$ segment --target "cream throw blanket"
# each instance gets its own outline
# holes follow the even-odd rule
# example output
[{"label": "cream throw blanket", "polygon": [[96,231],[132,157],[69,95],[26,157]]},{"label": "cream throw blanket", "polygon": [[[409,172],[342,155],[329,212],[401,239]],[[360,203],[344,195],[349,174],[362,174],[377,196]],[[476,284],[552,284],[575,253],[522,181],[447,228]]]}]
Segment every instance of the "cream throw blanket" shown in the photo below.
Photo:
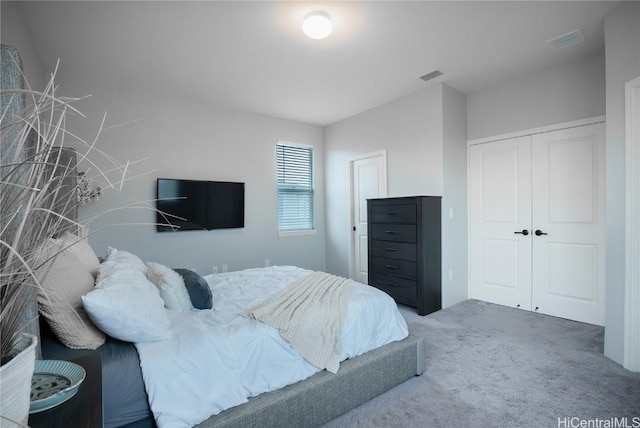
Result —
[{"label": "cream throw blanket", "polygon": [[294,349],[310,363],[322,369],[324,368],[333,373],[337,373],[339,366],[342,328],[349,296],[356,283],[352,280],[320,272],[314,272],[300,279],[277,293],[265,302],[243,312],[243,316],[261,321],[270,326],[279,329],[282,337],[291,344]]}]

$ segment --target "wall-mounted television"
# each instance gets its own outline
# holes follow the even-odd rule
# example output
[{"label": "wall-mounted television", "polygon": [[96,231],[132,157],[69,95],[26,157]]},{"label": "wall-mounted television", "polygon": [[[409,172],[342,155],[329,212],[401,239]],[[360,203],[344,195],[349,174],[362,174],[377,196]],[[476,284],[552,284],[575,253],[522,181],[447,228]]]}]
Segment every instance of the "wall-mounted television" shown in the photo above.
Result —
[{"label": "wall-mounted television", "polygon": [[156,220],[158,232],[236,228],[244,228],[244,183],[213,181],[158,178],[156,189]]}]

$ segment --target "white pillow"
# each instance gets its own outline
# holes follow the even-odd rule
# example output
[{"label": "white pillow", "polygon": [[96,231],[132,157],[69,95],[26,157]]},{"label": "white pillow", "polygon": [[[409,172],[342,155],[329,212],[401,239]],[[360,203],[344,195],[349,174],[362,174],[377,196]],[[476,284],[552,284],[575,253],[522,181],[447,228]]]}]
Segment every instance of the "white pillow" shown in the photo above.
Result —
[{"label": "white pillow", "polygon": [[158,263],[147,262],[147,278],[157,287],[166,307],[169,309],[183,312],[190,311],[193,307],[182,276],[172,269]]},{"label": "white pillow", "polygon": [[125,260],[119,263],[113,260],[111,252],[107,261],[100,266],[99,280],[94,290],[81,297],[85,310],[93,321],[102,331],[115,338],[130,342],[149,342],[169,339],[172,335],[169,330],[170,324],[163,301],[157,289],[131,260]]},{"label": "white pillow", "polygon": [[146,275],[146,266],[140,258],[130,252],[109,247],[107,251],[107,259],[100,265],[98,281],[103,276],[108,276],[113,269],[124,266],[134,269],[145,275]]}]

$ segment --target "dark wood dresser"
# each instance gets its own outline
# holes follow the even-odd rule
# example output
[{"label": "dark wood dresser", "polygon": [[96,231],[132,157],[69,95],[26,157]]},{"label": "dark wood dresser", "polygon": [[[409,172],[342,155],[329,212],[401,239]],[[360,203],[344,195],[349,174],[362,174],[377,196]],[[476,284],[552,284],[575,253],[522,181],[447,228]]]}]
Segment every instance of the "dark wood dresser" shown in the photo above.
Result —
[{"label": "dark wood dresser", "polygon": [[368,218],[368,284],[384,291],[400,303],[417,308],[418,315],[425,315],[441,309],[441,196],[416,196],[394,198],[372,199],[367,200]]}]

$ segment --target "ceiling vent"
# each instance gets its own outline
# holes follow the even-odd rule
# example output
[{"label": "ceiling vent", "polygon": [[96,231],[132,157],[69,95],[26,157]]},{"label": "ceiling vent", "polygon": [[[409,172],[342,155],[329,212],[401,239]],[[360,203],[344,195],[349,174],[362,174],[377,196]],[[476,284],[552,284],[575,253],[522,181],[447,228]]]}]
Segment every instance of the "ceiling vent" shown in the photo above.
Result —
[{"label": "ceiling vent", "polygon": [[585,37],[581,30],[579,29],[563,35],[546,41],[556,49],[562,49],[579,43],[584,41]]},{"label": "ceiling vent", "polygon": [[443,73],[439,70],[435,70],[422,76],[420,76],[420,79],[427,81],[442,75]]}]

